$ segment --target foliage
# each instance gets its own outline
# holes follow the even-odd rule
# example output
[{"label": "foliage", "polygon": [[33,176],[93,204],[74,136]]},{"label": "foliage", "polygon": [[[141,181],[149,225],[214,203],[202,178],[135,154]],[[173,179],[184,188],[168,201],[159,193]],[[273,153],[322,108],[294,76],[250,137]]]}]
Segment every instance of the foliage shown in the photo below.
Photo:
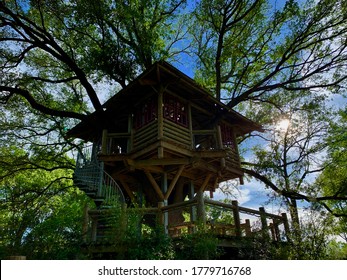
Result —
[{"label": "foliage", "polygon": [[199,225],[196,232],[192,234],[184,234],[178,239],[174,241],[174,245],[176,252],[176,259],[182,260],[203,259],[217,259],[223,253],[218,247],[218,238],[209,232],[207,228],[202,225]]},{"label": "foliage", "polygon": [[[139,238],[132,235],[126,239],[127,252],[125,256],[126,259],[156,260],[167,260],[174,259],[175,255],[175,252],[172,241],[168,235],[164,231],[162,227],[158,227],[148,231]],[[129,232],[133,229],[129,228]]]},{"label": "foliage", "polygon": [[334,260],[347,260],[347,246],[345,242],[338,241],[334,240],[330,240],[327,247],[327,259]]},{"label": "foliage", "polygon": [[307,1],[300,5],[295,1],[291,0],[280,3],[262,0],[252,0],[238,1],[234,0],[222,1],[200,1],[193,13],[194,19],[191,30],[194,47],[193,51],[196,56],[198,69],[197,76],[205,85],[212,89],[218,99],[222,98],[232,107],[247,100],[260,101],[267,101],[266,94],[276,95],[284,89],[294,91],[301,91],[307,89],[332,87],[339,89],[338,85],[345,80],[343,70],[346,66],[346,46],[342,38],[346,31],[344,7],[343,1]]},{"label": "foliage", "polygon": [[[261,122],[269,133],[260,136],[266,141],[254,148],[254,160],[243,164],[245,173],[265,183],[290,209],[294,223],[298,226],[297,202],[318,203],[337,216],[345,216],[345,116],[331,132],[327,130],[328,110],[321,106],[326,100],[324,94],[344,93],[347,75],[346,6],[343,0],[296,1],[240,0],[204,0],[188,3],[183,0],[91,1],[0,0],[0,178],[2,199],[14,198],[13,202],[6,201],[2,209],[2,222],[12,220],[12,232],[5,233],[7,246],[22,247],[24,235],[35,243],[40,233],[51,223],[56,224],[60,218],[53,213],[46,219],[48,204],[63,198],[68,201],[72,195],[69,179],[75,164],[66,157],[79,143],[66,138],[66,130],[85,118],[93,110],[100,111],[103,99],[128,83],[156,60],[164,59],[185,65],[188,53],[192,62],[189,69],[200,83],[231,108],[236,108],[252,119]],[[291,119],[287,131],[280,131],[277,125],[281,118]],[[330,144],[328,165],[322,162],[321,156]],[[336,231],[343,235],[346,231],[345,220],[341,220]],[[312,183],[314,175],[326,168],[316,185]],[[71,206],[71,216],[76,217],[81,205]],[[325,141],[328,132],[333,136]],[[37,229],[28,231],[38,224]],[[21,225],[14,231],[14,225]]]},{"label": "foliage", "polygon": [[[232,211],[226,211],[225,209],[217,207],[210,206],[206,206],[205,209],[206,215],[206,219],[211,222],[214,223],[220,223],[229,224],[233,224],[234,219]],[[231,204],[231,200],[227,198],[226,198],[221,201],[221,202]]]},{"label": "foliage", "polygon": [[346,184],[347,182],[347,167],[346,163],[347,157],[346,149],[347,145],[346,136],[347,136],[346,131],[347,115],[346,111],[340,111],[339,117],[332,123],[329,135],[329,147],[327,159],[327,166],[317,179],[316,184],[320,188],[323,195],[326,199],[322,201],[324,206],[337,217],[337,221],[334,225],[335,233],[345,240],[347,240],[346,200],[347,192]]},{"label": "foliage", "polygon": [[289,259],[307,259],[311,260],[326,259],[328,253],[327,248],[328,244],[333,232],[331,231],[332,227],[333,220],[331,216],[326,214],[324,211],[320,212],[318,207],[318,209],[307,209],[305,212],[305,217],[301,221],[300,234],[299,239],[295,232],[291,236],[291,245],[289,251]]},{"label": "foliage", "polygon": [[[1,258],[5,258],[11,255],[24,255],[29,259],[70,259],[75,258],[79,250],[79,244],[81,240],[81,225],[83,205],[87,202],[85,195],[71,186],[71,181],[65,170],[58,170],[48,171],[28,168],[17,172],[11,177],[7,177],[0,182],[2,201],[0,211],[1,233],[1,245],[2,253]],[[22,151],[16,151],[17,155]],[[3,172],[3,167],[0,171]]]},{"label": "foliage", "polygon": [[315,187],[314,180],[314,175],[322,171],[325,167],[325,163],[321,156],[326,150],[326,144],[330,119],[329,120],[330,113],[329,109],[325,107],[323,101],[325,96],[315,97],[308,92],[304,95],[298,96],[294,93],[283,92],[275,102],[282,105],[279,109],[275,110],[270,107],[268,110],[272,110],[271,115],[271,119],[268,115],[268,130],[262,136],[261,144],[253,147],[254,159],[250,162],[243,162],[244,166],[243,170],[250,175],[262,182],[274,191],[274,197],[281,200],[290,212],[294,228],[299,229],[298,201],[314,202],[311,198],[319,196],[319,190]]}]

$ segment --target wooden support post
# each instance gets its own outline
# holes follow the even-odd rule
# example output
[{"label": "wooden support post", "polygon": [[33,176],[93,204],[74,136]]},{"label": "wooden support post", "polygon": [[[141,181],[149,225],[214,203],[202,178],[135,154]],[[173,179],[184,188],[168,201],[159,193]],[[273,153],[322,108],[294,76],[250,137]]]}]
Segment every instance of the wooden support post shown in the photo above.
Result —
[{"label": "wooden support post", "polygon": [[108,133],[107,129],[103,129],[102,134],[102,145],[101,152],[104,156],[105,155],[108,153],[107,143],[108,145],[107,136],[108,138]]},{"label": "wooden support post", "polygon": [[158,120],[158,139],[161,140],[163,136],[164,117],[163,112],[164,100],[163,96],[165,88],[162,86],[161,86],[158,93],[158,100],[157,98],[158,104],[157,112]]},{"label": "wooden support post", "polygon": [[271,237],[273,241],[276,241],[276,237],[274,224],[272,223],[270,223],[269,226],[271,234]]},{"label": "wooden support post", "polygon": [[89,216],[88,214],[89,208],[87,204],[87,202],[84,207],[83,213],[83,217],[82,234],[82,238],[83,242],[87,242],[88,231],[89,223]]},{"label": "wooden support post", "polygon": [[[217,140],[218,146],[216,146],[220,149],[223,149],[223,143],[221,131],[220,125],[217,125]],[[226,162],[225,158],[221,158],[221,167],[222,169],[226,167]]]},{"label": "wooden support post", "polygon": [[265,238],[269,238],[268,229],[269,229],[268,226],[267,222],[266,213],[264,207],[260,207],[259,209],[260,213],[260,217],[262,226],[263,237]]},{"label": "wooden support post", "polygon": [[173,179],[170,184],[169,188],[167,190],[163,190],[163,191],[165,194],[164,199],[167,200],[168,200],[169,197],[178,180],[182,173],[184,169],[185,165],[181,165],[175,175]]},{"label": "wooden support post", "polygon": [[155,180],[152,175],[148,170],[146,170],[144,171],[151,184],[155,190],[159,197],[161,201],[165,201],[163,193]]},{"label": "wooden support post", "polygon": [[97,218],[94,217],[92,220],[91,236],[92,242],[96,242],[97,240],[97,228],[98,222]]},{"label": "wooden support post", "polygon": [[104,162],[101,161],[99,164],[100,168],[100,173],[99,182],[99,186],[97,191],[97,195],[100,197],[101,197],[103,193],[103,189],[105,188],[104,183]]},{"label": "wooden support post", "polygon": [[289,224],[288,220],[287,215],[286,213],[283,213],[281,214],[284,226],[285,232],[286,237],[288,242],[290,241],[290,231]]},{"label": "wooden support post", "polygon": [[208,186],[209,181],[212,176],[212,175],[210,172],[206,177],[204,181],[199,190],[199,192],[204,192],[206,188],[207,184]]},{"label": "wooden support post", "polygon": [[127,224],[127,204],[125,203],[123,203],[121,207],[120,225],[120,235],[121,235],[120,239],[122,240],[126,232]]},{"label": "wooden support post", "polygon": [[275,219],[273,219],[273,223],[274,239],[276,241],[280,241],[280,237],[279,224],[277,220]]},{"label": "wooden support post", "polygon": [[[165,171],[162,175],[161,180],[161,189],[162,193],[168,193],[168,177],[166,172]],[[169,216],[169,215],[168,211],[166,211],[163,216],[164,220],[163,222],[164,230],[165,234],[168,234]],[[169,205],[168,204],[168,201],[166,197],[164,195],[163,204],[165,206]]]},{"label": "wooden support post", "polygon": [[195,144],[193,132],[193,128],[192,123],[193,125],[192,116],[192,109],[191,104],[192,103],[188,102],[187,111],[188,109],[188,119],[189,131],[191,142],[191,149],[194,150],[195,150]]},{"label": "wooden support post", "polygon": [[126,192],[129,196],[132,202],[135,203],[136,201],[136,199],[128,184],[122,179],[119,179],[120,182]]},{"label": "wooden support post", "polygon": [[[157,110],[158,121],[158,125],[157,136],[158,140],[162,140],[164,135],[164,118],[163,114],[164,98],[163,99],[164,90],[165,90],[163,86],[161,86],[158,93],[158,100],[157,98],[158,103]],[[164,158],[164,148],[161,146],[159,146],[158,149],[158,158]]]},{"label": "wooden support post", "polygon": [[164,214],[162,210],[162,207],[164,207],[164,202],[158,202],[158,211],[159,209],[158,216],[158,224],[162,225],[163,227],[164,225]]},{"label": "wooden support post", "polygon": [[232,201],[233,209],[233,214],[235,226],[235,234],[237,237],[241,237],[241,225],[240,220],[239,209],[238,202],[235,200]]},{"label": "wooden support post", "polygon": [[245,219],[245,233],[247,237],[250,237],[252,234],[251,228],[250,221],[249,219]]},{"label": "wooden support post", "polygon": [[[194,205],[192,205],[190,209],[190,222],[195,222],[197,218],[196,206]],[[189,188],[189,193],[188,195],[190,200],[192,200],[194,197],[195,192],[194,190],[194,186],[193,182],[190,182],[189,186],[190,190]]]},{"label": "wooden support post", "polygon": [[202,222],[204,226],[206,224],[206,220],[205,205],[204,201],[203,192],[199,190],[197,193],[197,217],[198,221]]},{"label": "wooden support post", "polygon": [[130,135],[127,141],[127,149],[126,153],[128,153],[132,151],[133,147],[133,119],[131,114],[129,114],[128,121],[128,132]]}]

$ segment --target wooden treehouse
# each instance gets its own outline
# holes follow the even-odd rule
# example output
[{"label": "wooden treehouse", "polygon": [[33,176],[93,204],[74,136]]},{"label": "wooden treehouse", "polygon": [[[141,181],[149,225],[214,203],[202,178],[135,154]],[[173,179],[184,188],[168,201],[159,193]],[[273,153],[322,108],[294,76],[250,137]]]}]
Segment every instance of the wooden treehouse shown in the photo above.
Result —
[{"label": "wooden treehouse", "polygon": [[[243,174],[241,167],[236,138],[256,130],[260,131],[262,127],[222,104],[190,78],[166,62],[157,62],[127,86],[107,101],[103,106],[103,110],[95,112],[68,132],[69,137],[79,138],[91,144],[79,152],[74,179],[76,185],[94,199],[98,209],[88,211],[92,231],[87,237],[96,242],[102,238],[102,227],[105,226],[100,217],[109,210],[112,198],[116,197],[129,208],[140,208],[149,216],[143,221],[149,224],[159,221],[164,227],[166,232],[172,236],[177,236],[182,232],[194,232],[196,221],[200,220],[221,235],[249,236],[253,233],[248,219],[243,220],[241,213],[258,215],[263,229],[268,227],[268,234],[278,241],[280,237],[279,225],[283,224],[287,230],[286,215],[280,216],[271,215],[262,210],[255,210],[239,207],[236,201],[229,205],[204,198],[203,193],[208,192],[211,199],[220,183],[236,178],[243,184]],[[233,216],[233,224],[223,224],[213,223],[206,213],[206,205],[231,212]],[[273,226],[267,226],[270,218]]]}]

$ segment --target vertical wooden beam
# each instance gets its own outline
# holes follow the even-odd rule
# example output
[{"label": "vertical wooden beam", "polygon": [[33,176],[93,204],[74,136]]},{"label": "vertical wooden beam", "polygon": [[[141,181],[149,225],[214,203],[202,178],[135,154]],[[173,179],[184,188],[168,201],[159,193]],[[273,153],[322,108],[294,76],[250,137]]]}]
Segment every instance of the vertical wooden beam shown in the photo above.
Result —
[{"label": "vertical wooden beam", "polygon": [[233,209],[233,214],[235,226],[235,234],[237,237],[241,237],[241,226],[239,210],[238,202],[235,200],[232,201]]},{"label": "vertical wooden beam", "polygon": [[96,242],[97,240],[97,226],[98,222],[97,218],[93,217],[95,218],[92,218],[91,236],[92,242]]},{"label": "vertical wooden beam", "polygon": [[[163,174],[162,172],[161,181],[161,190],[163,193],[167,193],[168,188],[167,183],[168,183],[167,180],[167,174],[165,171]],[[164,195],[164,200],[168,199],[167,198],[166,199]]]},{"label": "vertical wooden beam", "polygon": [[286,238],[287,238],[287,241],[290,241],[290,231],[289,224],[288,220],[287,215],[286,213],[283,213],[281,214],[284,226]]},{"label": "vertical wooden beam", "polygon": [[266,213],[264,207],[260,207],[259,209],[260,213],[260,217],[262,226],[263,237],[265,238],[269,238],[268,229],[269,229],[268,226],[267,222]]},{"label": "vertical wooden beam", "polygon": [[195,150],[194,141],[193,128],[192,111],[191,103],[189,101],[187,106],[188,114],[188,120],[189,130],[191,141],[191,149],[194,150]]},{"label": "vertical wooden beam", "polygon": [[102,161],[99,163],[100,169],[99,185],[98,187],[97,194],[98,196],[102,196],[103,192],[104,187],[105,189],[104,182],[104,162]]},{"label": "vertical wooden beam", "polygon": [[245,232],[247,237],[250,237],[252,235],[250,221],[251,220],[247,219],[245,221]]},{"label": "vertical wooden beam", "polygon": [[220,125],[218,125],[216,126],[217,140],[217,146],[218,144],[217,148],[219,149],[223,149],[224,148],[223,146],[222,137]]},{"label": "vertical wooden beam", "polygon": [[[162,193],[167,193],[168,187],[168,177],[166,172],[165,171],[162,175],[161,180],[161,189]],[[166,211],[163,216],[163,224],[165,233],[168,234],[169,217],[169,213],[170,212]],[[163,205],[166,206],[168,205],[168,202],[167,197],[166,199],[164,195]]]},{"label": "vertical wooden beam", "polygon": [[121,210],[120,223],[120,239],[123,240],[123,238],[126,232],[127,224],[127,206],[124,202],[121,206]]},{"label": "vertical wooden beam", "polygon": [[271,223],[270,222],[269,227],[271,233],[271,237],[273,241],[276,241],[276,237],[274,225],[275,224]]},{"label": "vertical wooden beam", "polygon": [[277,220],[275,219],[273,219],[273,223],[274,239],[276,241],[280,241],[280,237],[279,224]]},{"label": "vertical wooden beam", "polygon": [[166,201],[169,197],[177,182],[182,173],[182,172],[184,169],[185,165],[181,165],[175,175],[173,179],[170,184],[170,185],[165,194],[164,198]]},{"label": "vertical wooden beam", "polygon": [[[161,140],[163,138],[164,134],[164,117],[163,113],[164,99],[163,94],[164,96],[164,88],[161,84],[158,94],[158,98],[157,100],[158,104],[157,108],[158,122],[158,130],[157,134],[158,140]],[[158,148],[158,158],[163,158],[164,156],[164,150],[162,146],[161,146],[159,147]]]},{"label": "vertical wooden beam", "polygon": [[130,135],[130,136],[127,141],[127,153],[130,153],[132,151],[133,147],[133,138],[134,134],[133,125],[133,121],[132,114],[129,114],[128,119],[128,132]]},{"label": "vertical wooden beam", "polygon": [[[197,218],[196,207],[195,205],[192,205],[190,209],[190,222],[195,222]],[[192,200],[194,197],[195,192],[194,189],[194,185],[192,181],[190,181],[189,188],[189,193],[188,195],[190,200]]]},{"label": "vertical wooden beam", "polygon": [[86,203],[83,210],[83,217],[82,234],[82,238],[83,242],[87,242],[88,231],[89,221],[89,216],[88,214],[89,208],[87,204],[88,203]]},{"label": "vertical wooden beam", "polygon": [[158,202],[158,210],[159,210],[158,214],[159,212],[158,217],[158,223],[163,226],[164,226],[164,214],[162,210],[162,207],[164,207],[164,202],[162,201],[160,202]]},{"label": "vertical wooden beam", "polygon": [[205,205],[204,201],[203,192],[199,190],[197,193],[197,217],[198,221],[202,222],[204,226],[206,224],[206,220]]},{"label": "vertical wooden beam", "polygon": [[158,195],[161,201],[165,201],[163,193],[155,180],[152,175],[148,170],[146,170],[144,171],[151,184]]},{"label": "vertical wooden beam", "polygon": [[107,138],[108,133],[107,129],[103,129],[102,134],[102,144],[101,153],[104,155],[106,155],[108,151],[107,146],[108,143]]}]

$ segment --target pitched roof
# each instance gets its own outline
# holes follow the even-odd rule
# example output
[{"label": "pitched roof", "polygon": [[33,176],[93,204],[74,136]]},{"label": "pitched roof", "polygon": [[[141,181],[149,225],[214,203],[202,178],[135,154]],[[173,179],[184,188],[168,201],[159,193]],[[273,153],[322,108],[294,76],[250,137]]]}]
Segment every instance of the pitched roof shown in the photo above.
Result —
[{"label": "pitched roof", "polygon": [[237,127],[237,131],[239,135],[250,133],[252,131],[262,131],[262,126],[254,122],[230,108],[215,98],[205,89],[198,84],[192,79],[167,62],[161,61],[155,63],[148,69],[141,74],[126,87],[121,90],[102,105],[102,111],[97,111],[91,114],[77,125],[68,131],[68,136],[90,140],[92,134],[101,129],[100,122],[106,122],[113,118],[117,119],[117,116],[128,115],[136,102],[151,92],[153,92],[153,87],[159,85],[163,85],[165,89],[174,93],[202,108],[204,108],[213,114],[216,119],[221,118],[225,119],[230,123]]}]

